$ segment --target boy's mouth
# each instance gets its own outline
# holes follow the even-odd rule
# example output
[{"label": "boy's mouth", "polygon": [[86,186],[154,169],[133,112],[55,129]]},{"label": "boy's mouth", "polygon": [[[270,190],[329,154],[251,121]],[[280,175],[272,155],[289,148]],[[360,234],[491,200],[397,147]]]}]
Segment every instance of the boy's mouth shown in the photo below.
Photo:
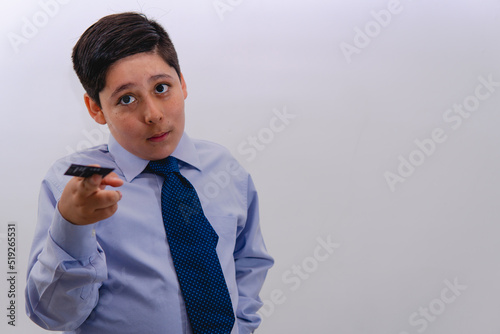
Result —
[{"label": "boy's mouth", "polygon": [[158,142],[162,141],[167,138],[170,132],[162,132],[164,133],[157,134],[147,139],[150,141],[154,142]]}]

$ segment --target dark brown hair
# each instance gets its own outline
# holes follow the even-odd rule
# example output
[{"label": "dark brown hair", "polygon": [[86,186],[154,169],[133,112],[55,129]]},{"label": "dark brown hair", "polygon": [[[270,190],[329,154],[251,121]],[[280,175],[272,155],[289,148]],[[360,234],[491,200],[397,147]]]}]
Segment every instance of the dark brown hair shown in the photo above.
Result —
[{"label": "dark brown hair", "polygon": [[74,69],[83,87],[89,96],[101,107],[99,93],[104,89],[107,71],[112,64],[125,57],[144,52],[155,52],[170,66],[174,68],[180,78],[180,67],[175,49],[167,33],[161,25],[142,14],[130,12],[105,16],[86,30],[73,48],[72,58]]}]

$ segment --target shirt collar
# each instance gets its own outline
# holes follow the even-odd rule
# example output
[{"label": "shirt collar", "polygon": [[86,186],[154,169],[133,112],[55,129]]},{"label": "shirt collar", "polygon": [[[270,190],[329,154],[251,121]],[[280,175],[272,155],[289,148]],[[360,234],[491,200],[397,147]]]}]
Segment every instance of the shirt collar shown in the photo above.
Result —
[{"label": "shirt collar", "polygon": [[202,168],[198,152],[196,148],[194,143],[188,135],[184,132],[175,150],[171,155],[172,156],[185,163],[192,166],[201,171]]},{"label": "shirt collar", "polygon": [[[144,171],[149,161],[138,157],[124,149],[114,138],[111,134],[109,137],[108,149],[116,164],[124,176],[127,182],[131,182],[134,178]],[[184,163],[192,166],[201,171],[201,165],[198,153],[193,142],[185,132],[184,132],[175,150],[171,155]]]}]

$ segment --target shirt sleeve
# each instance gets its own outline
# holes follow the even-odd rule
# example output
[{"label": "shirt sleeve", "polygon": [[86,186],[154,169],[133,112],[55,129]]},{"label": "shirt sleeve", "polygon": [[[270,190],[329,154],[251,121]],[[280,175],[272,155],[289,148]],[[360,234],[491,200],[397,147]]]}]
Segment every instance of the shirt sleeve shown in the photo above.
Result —
[{"label": "shirt sleeve", "polygon": [[36,323],[43,328],[51,330],[73,330],[79,327],[89,315],[98,302],[98,291],[107,274],[105,256],[96,239],[93,225],[79,226],[70,223],[62,217],[57,208],[57,199],[61,192],[47,177],[42,184],[39,197],[38,220],[29,260],[26,291],[25,291],[27,315]]},{"label": "shirt sleeve", "polygon": [[259,293],[261,289],[268,271],[274,262],[273,258],[268,254],[262,235],[259,223],[259,209],[257,192],[250,176],[248,178],[247,201],[247,214],[246,221],[242,229],[238,233],[234,255],[236,272],[236,278],[239,295],[239,300],[236,312],[239,334],[246,334],[251,333],[259,326],[261,319],[257,312],[263,304],[259,297]]}]

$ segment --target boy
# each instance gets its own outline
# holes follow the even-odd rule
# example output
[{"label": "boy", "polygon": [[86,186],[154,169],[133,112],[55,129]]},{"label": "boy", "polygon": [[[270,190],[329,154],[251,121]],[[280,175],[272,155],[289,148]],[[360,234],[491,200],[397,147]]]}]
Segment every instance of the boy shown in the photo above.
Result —
[{"label": "boy", "polygon": [[[85,90],[84,100],[91,117],[99,124],[107,124],[111,134],[109,143],[74,154],[55,163],[46,176],[41,186],[38,221],[29,262],[26,292],[26,307],[28,316],[41,327],[71,333],[223,333],[244,334],[253,332],[261,321],[256,312],[262,304],[258,296],[267,272],[274,262],[266,250],[259,227],[257,194],[250,177],[224,149],[212,143],[190,139],[184,132],[184,100],[187,96],[186,83],[180,70],[175,50],[165,30],[158,24],[137,13],[123,13],[106,16],[90,27],[80,38],[73,50],[74,68]],[[104,177],[97,174],[85,178],[62,176],[61,170],[67,169],[71,163],[115,168],[114,172]],[[173,170],[163,172],[166,165]],[[201,303],[195,299],[203,295]]]}]

